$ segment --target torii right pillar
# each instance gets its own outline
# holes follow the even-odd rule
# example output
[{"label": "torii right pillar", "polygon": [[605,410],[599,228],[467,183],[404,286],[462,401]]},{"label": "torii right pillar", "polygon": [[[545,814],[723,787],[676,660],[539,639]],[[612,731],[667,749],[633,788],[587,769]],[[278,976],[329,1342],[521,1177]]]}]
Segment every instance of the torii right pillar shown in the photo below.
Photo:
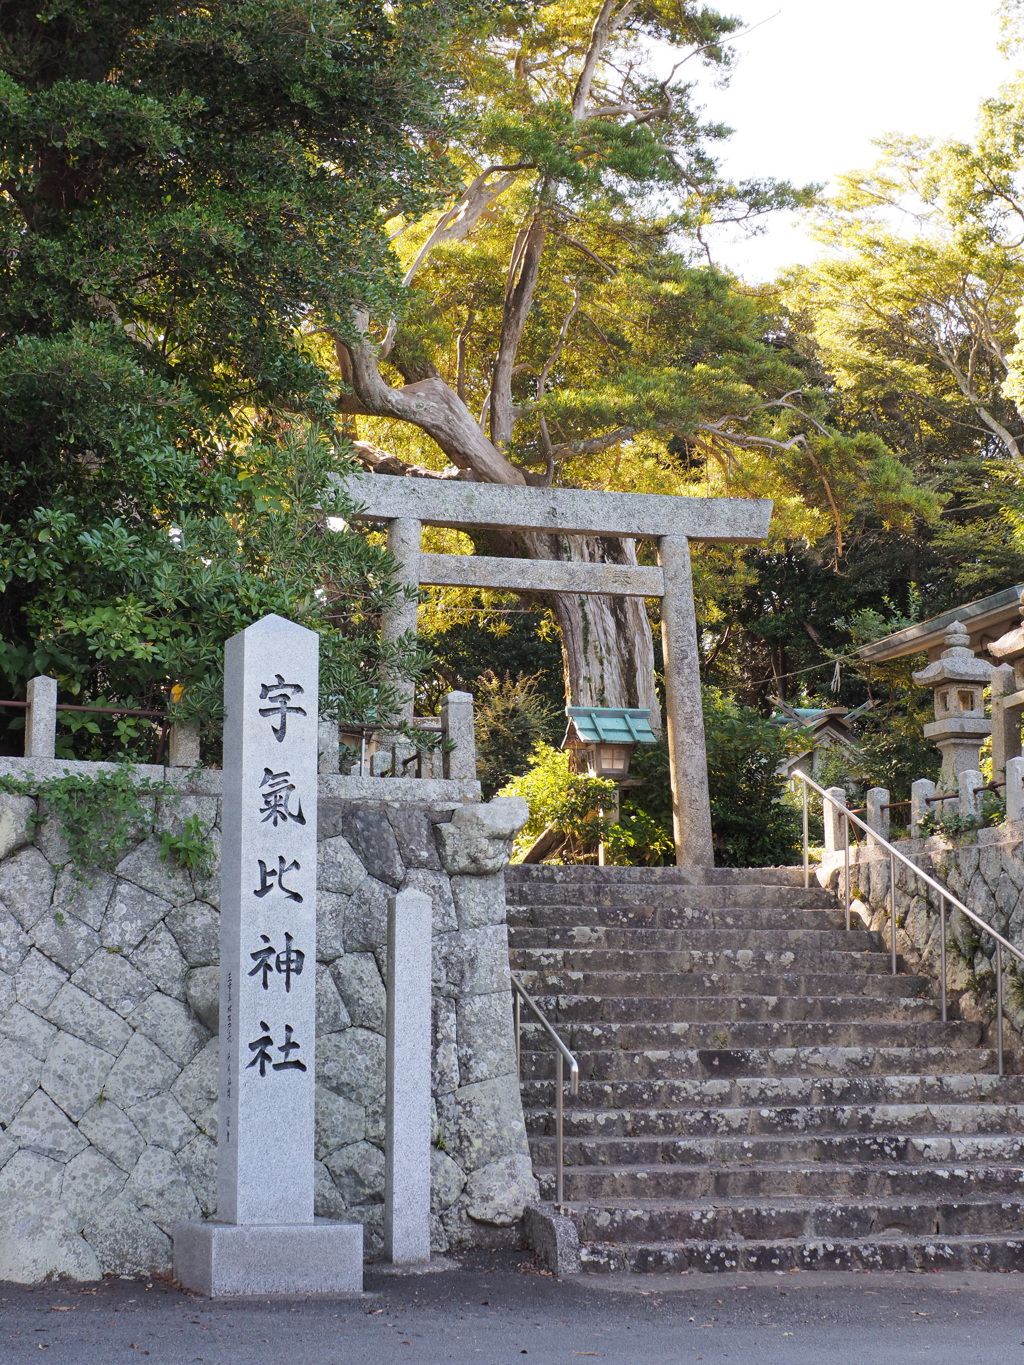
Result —
[{"label": "torii right pillar", "polygon": [[664,594],[662,598],[662,632],[666,705],[666,723],[672,788],[674,835],[677,865],[684,867],[713,867],[714,861],[697,633],[689,542],[686,536],[674,535],[659,537],[659,559],[664,577]]}]

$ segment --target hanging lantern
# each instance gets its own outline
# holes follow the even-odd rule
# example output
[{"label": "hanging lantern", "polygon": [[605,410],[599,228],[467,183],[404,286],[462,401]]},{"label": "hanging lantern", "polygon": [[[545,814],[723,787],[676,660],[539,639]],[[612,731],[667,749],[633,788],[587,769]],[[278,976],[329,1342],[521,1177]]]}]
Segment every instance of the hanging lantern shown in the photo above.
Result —
[{"label": "hanging lantern", "polygon": [[657,741],[650,725],[650,710],[637,708],[608,708],[567,707],[568,727],[561,747],[570,751],[574,770],[592,776],[609,779],[620,785],[627,780],[632,756],[637,744],[652,744]]}]

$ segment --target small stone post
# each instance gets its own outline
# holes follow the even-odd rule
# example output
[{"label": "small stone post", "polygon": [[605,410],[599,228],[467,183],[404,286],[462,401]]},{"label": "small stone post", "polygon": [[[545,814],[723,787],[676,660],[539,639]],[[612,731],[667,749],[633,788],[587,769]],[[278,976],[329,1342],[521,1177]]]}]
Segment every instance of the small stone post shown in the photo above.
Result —
[{"label": "small stone post", "polygon": [[1002,664],[993,668],[991,678],[991,715],[992,731],[991,748],[993,781],[1004,779],[1006,760],[1021,755],[1021,727],[1022,707],[1010,700],[1017,687],[1014,668],[1009,664]]},{"label": "small stone post", "polygon": [[686,536],[662,536],[658,543],[659,560],[664,576],[664,595],[662,601],[662,626],[667,732],[671,779],[676,862],[680,866],[711,868],[714,864],[697,635],[689,545]]},{"label": "small stone post", "polygon": [[340,746],[338,722],[320,717],[318,724],[317,738],[318,744],[318,772],[322,774],[337,774],[340,770]]},{"label": "small stone post", "polygon": [[958,812],[963,817],[977,816],[980,812],[980,791],[985,785],[985,780],[980,771],[963,770],[957,775],[958,789]]},{"label": "small stone post", "polygon": [[455,691],[447,694],[443,699],[441,711],[442,737],[453,742],[455,747],[443,756],[443,776],[448,779],[477,779],[473,695],[467,692]]},{"label": "small stone post", "polygon": [[888,840],[890,832],[890,812],[888,808],[890,800],[890,792],[886,789],[878,787],[869,789],[866,795],[866,824],[883,838]]},{"label": "small stone post", "polygon": [[193,723],[177,723],[170,727],[168,737],[168,767],[189,768],[200,766],[200,730],[198,725]]},{"label": "small stone post", "polygon": [[337,1292],[362,1289],[362,1227],[323,1220],[313,1223],[317,809],[318,639],[314,632],[271,614],[229,640],[225,652],[225,711],[220,918],[220,1069],[218,1129],[217,1222],[179,1224],[174,1230],[174,1274],[188,1287],[210,1295]]},{"label": "small stone post", "polygon": [[431,966],[432,904],[429,895],[408,889],[390,898],[388,916],[384,1238],[386,1255],[393,1266],[422,1265],[430,1261],[431,1133]]},{"label": "small stone post", "polygon": [[1006,821],[1018,822],[1024,820],[1024,757],[1016,757],[1006,761]]},{"label": "small stone post", "polygon": [[[828,852],[835,852],[844,850],[844,831],[845,819],[831,802],[823,800],[824,849]],[[846,805],[847,795],[845,789],[839,786],[834,786],[826,789],[826,794]]]},{"label": "small stone post", "polygon": [[57,694],[57,680],[44,674],[29,680],[26,693],[28,704],[25,715],[25,757],[55,758]]},{"label": "small stone post", "polygon": [[910,823],[911,837],[920,837],[920,826],[925,817],[932,812],[933,806],[928,800],[936,795],[936,784],[927,779],[918,779],[911,785],[911,819]]}]

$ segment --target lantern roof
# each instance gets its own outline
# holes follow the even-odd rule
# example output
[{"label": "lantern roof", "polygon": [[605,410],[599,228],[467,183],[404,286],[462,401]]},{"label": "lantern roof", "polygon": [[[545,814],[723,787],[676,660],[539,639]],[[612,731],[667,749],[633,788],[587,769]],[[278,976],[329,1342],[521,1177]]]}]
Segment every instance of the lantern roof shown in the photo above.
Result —
[{"label": "lantern roof", "polygon": [[585,744],[605,743],[622,744],[652,744],[658,741],[650,725],[650,709],[636,708],[566,707],[566,714],[569,721],[563,747],[572,739]]},{"label": "lantern roof", "polygon": [[939,658],[923,669],[912,673],[912,678],[916,685],[935,688],[944,685],[959,683],[979,685],[985,685],[991,680],[992,666],[988,661],[976,658],[969,646],[969,635],[965,626],[959,620],[950,625],[944,637],[946,647]]}]

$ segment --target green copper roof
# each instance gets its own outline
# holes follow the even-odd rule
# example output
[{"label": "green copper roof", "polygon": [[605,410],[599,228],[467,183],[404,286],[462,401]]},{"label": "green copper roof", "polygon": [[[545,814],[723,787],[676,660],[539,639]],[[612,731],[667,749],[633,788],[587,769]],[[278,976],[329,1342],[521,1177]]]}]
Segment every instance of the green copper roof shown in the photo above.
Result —
[{"label": "green copper roof", "polygon": [[655,743],[656,739],[649,722],[650,710],[633,708],[606,708],[566,707],[566,713],[570,722],[570,731],[574,728],[579,738],[586,743]]}]

